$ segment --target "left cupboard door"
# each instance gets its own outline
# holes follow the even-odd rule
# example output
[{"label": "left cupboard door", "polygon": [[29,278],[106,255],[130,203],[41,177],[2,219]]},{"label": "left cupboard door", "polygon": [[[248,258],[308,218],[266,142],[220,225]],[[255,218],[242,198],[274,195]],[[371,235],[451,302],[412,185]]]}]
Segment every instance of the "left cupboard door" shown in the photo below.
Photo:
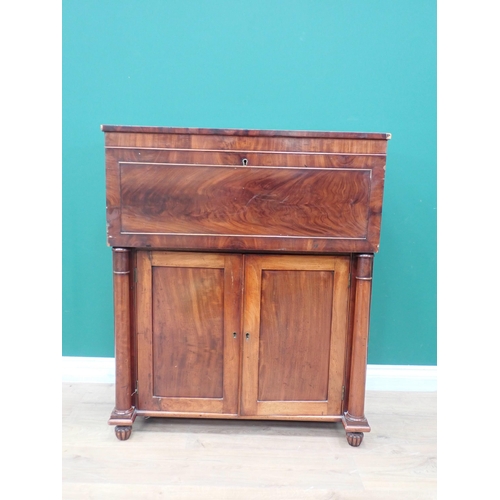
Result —
[{"label": "left cupboard door", "polygon": [[136,304],[137,324],[138,409],[150,412],[168,412],[179,416],[221,414],[238,415],[239,370],[241,335],[242,255],[157,251],[138,251],[137,256],[137,300]]}]

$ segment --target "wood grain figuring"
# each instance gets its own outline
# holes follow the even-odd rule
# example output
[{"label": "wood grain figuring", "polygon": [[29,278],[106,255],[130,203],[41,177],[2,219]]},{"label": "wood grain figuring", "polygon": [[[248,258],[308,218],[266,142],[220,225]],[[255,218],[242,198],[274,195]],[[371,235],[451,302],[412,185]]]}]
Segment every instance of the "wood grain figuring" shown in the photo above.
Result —
[{"label": "wood grain figuring", "polygon": [[[156,128],[154,133],[106,132],[106,192],[108,243],[112,247],[165,248],[185,250],[262,251],[289,253],[377,252],[380,238],[381,213],[385,170],[387,134],[376,134],[377,139],[361,134],[340,135],[335,133],[309,134],[288,137],[283,133],[257,135],[222,130],[219,134],[194,131],[189,135],[178,129],[170,134]],[[294,201],[285,190],[293,187],[292,172],[287,171],[288,181],[278,176],[276,182],[288,182],[278,187],[264,179],[260,186],[238,185],[240,170],[236,171],[231,184],[227,183],[221,171],[222,166],[241,170],[245,161],[247,170],[254,169],[254,176],[258,175],[258,167],[275,167],[282,172],[293,167],[300,169],[299,177],[306,175],[308,183],[328,189],[340,187],[333,199],[330,192],[308,192],[309,184]],[[182,166],[205,165],[207,170],[204,180],[195,173],[196,183],[189,188],[183,187],[182,178],[186,170],[179,170],[173,180],[181,183],[174,186],[170,184],[170,174]],[[144,183],[141,192],[136,192],[135,178],[127,177],[123,170],[134,164],[138,167],[158,167],[150,180],[143,179],[146,170],[135,173]],[[227,211],[219,214],[214,197],[221,194]],[[278,217],[270,226],[263,221],[270,210]],[[295,210],[299,223],[296,228],[289,223]],[[373,153],[366,142],[380,144]],[[311,225],[313,233],[304,233],[305,225]],[[352,179],[344,173],[340,178],[337,174],[344,171],[354,174]],[[210,165],[218,166],[213,175],[208,171]],[[149,135],[156,138],[152,143],[146,140]],[[352,184],[344,191],[344,181]],[[323,182],[330,174],[337,177]],[[220,185],[209,186],[212,179]],[[124,191],[130,199],[124,202]],[[319,169],[326,172],[315,173]]]},{"label": "wood grain figuring", "polygon": [[350,446],[359,446],[370,427],[364,413],[364,403],[373,255],[379,248],[388,134],[368,133],[104,126],[106,159],[106,214],[108,243],[114,250],[115,317],[117,362],[116,405],[109,420],[119,439],[128,439],[136,416],[242,419],[342,421]]},{"label": "wood grain figuring", "polygon": [[128,249],[115,248],[113,252],[114,298],[115,328],[116,389],[116,404],[115,411],[124,412],[130,412],[132,405],[132,390],[131,343],[130,300],[130,253]]},{"label": "wood grain figuring", "polygon": [[122,222],[122,232],[218,235],[245,235],[351,238],[365,239],[367,233],[370,174],[370,170],[328,170],[266,168],[122,164],[121,170]]},{"label": "wood grain figuring", "polygon": [[[346,257],[335,259],[334,270],[334,290],[331,328],[330,345],[328,397],[327,413],[333,415],[341,413],[342,409],[342,396],[345,396],[345,376],[346,372],[345,361],[346,363],[345,354],[347,346],[347,342],[349,323],[350,259]],[[324,314],[319,308],[317,314]]]},{"label": "wood grain figuring", "polygon": [[139,409],[166,412],[198,412],[236,414],[238,405],[240,320],[242,257],[233,255],[168,252],[142,252],[138,253],[138,315],[140,319],[138,328],[139,346]]},{"label": "wood grain figuring", "polygon": [[227,254],[200,253],[179,252],[170,252],[154,251],[150,253],[151,266],[164,267],[184,268],[199,267],[205,269],[220,269],[224,268],[226,262]]},{"label": "wood grain figuring", "polygon": [[245,337],[243,351],[242,384],[242,415],[249,415],[327,415],[340,413],[342,376],[344,363],[343,352],[347,330],[347,293],[349,261],[348,257],[278,256],[252,256],[245,257],[244,327]]},{"label": "wood grain figuring", "polygon": [[166,397],[189,397],[222,398],[223,394],[222,380],[223,376],[223,299],[224,273],[223,269],[184,268],[168,267],[153,267],[153,313],[154,395]]},{"label": "wood grain figuring", "polygon": [[152,404],[153,392],[153,348],[152,317],[152,275],[151,252],[139,251],[136,254],[137,267],[136,300],[137,332],[137,360],[138,382],[137,409],[154,409],[157,407]]},{"label": "wood grain figuring", "polygon": [[117,163],[140,163],[203,164],[233,166],[242,166],[246,158],[248,166],[265,166],[315,168],[337,168],[370,169],[376,170],[385,166],[386,160],[385,155],[369,155],[334,153],[306,153],[302,152],[286,153],[279,151],[270,152],[254,151],[229,151],[178,149],[158,149],[123,147],[107,147],[106,152],[107,157]]},{"label": "wood grain figuring", "polygon": [[295,415],[324,416],[328,414],[328,406],[327,401],[281,401],[259,401],[257,405],[257,414],[260,416],[291,416]]},{"label": "wood grain figuring", "polygon": [[354,252],[378,252],[379,243],[369,239],[338,239],[319,237],[310,237],[234,236],[205,235],[201,236],[189,235],[172,235],[143,233],[143,234],[125,233],[110,237],[109,242],[126,244],[133,247],[193,251],[210,251],[219,252],[223,251],[249,253],[300,254],[330,254],[335,253],[344,254]]},{"label": "wood grain figuring", "polygon": [[107,132],[106,137],[106,146],[158,148],[232,150],[246,150],[296,152],[349,153],[374,154],[386,154],[387,140],[368,139],[357,137],[352,138],[320,137],[315,136],[309,137],[275,136],[247,136],[184,134],[153,134],[147,133]]},{"label": "wood grain figuring", "polygon": [[259,384],[258,397],[259,401],[327,401],[333,286],[333,271],[280,271],[262,270],[261,315],[259,353]]},{"label": "wood grain figuring", "polygon": [[342,412],[347,411],[347,403],[349,400],[350,378],[352,344],[352,336],[354,321],[354,313],[355,297],[356,288],[355,283],[352,283],[352,276],[355,276],[357,259],[356,255],[350,255],[349,270],[351,278],[351,285],[349,289],[348,297],[345,298],[348,302],[348,330],[343,354],[345,361],[344,384],[344,400],[342,403]]},{"label": "wood grain figuring", "polygon": [[259,261],[260,256],[250,255],[244,257],[244,287],[243,310],[243,328],[241,382],[241,392],[240,415],[258,415],[258,367],[259,345],[258,334],[260,330],[261,278],[262,268]]},{"label": "wood grain figuring", "polygon": [[137,367],[137,327],[136,302],[137,298],[136,294],[137,260],[137,252],[130,250],[130,279],[129,283],[130,305],[130,311],[129,309],[131,331],[130,340],[131,381],[133,390],[132,397],[132,403],[135,411],[137,404],[137,382],[138,378]]},{"label": "wood grain figuring", "polygon": [[240,377],[241,345],[243,340],[242,325],[243,278],[244,268],[244,256],[238,255],[224,254],[224,331],[225,337],[224,348],[223,407],[222,412],[226,414],[235,414],[239,413],[240,395]]}]

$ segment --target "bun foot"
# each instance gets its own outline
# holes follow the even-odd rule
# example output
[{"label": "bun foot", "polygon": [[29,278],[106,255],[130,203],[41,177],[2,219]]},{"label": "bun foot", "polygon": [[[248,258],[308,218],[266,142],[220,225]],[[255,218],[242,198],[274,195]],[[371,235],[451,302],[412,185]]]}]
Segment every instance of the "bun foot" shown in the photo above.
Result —
[{"label": "bun foot", "polygon": [[132,430],[132,426],[117,426],[115,427],[115,431],[116,437],[120,440],[125,440],[129,439]]},{"label": "bun foot", "polygon": [[347,441],[350,445],[354,447],[358,447],[361,443],[363,439],[364,434],[361,432],[347,432],[346,435]]}]

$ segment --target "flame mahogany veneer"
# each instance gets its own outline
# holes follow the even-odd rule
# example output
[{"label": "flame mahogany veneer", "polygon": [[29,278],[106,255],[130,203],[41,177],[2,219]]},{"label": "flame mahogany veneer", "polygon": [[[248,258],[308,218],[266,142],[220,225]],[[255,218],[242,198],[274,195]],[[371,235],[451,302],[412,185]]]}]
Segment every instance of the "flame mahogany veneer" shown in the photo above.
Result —
[{"label": "flame mahogany veneer", "polygon": [[359,446],[369,426],[364,414],[365,384],[373,254],[378,251],[388,134],[112,126],[101,126],[105,134],[107,237],[113,253],[116,363],[116,405],[109,420],[120,440],[129,439],[136,416],[342,421],[350,445]]}]

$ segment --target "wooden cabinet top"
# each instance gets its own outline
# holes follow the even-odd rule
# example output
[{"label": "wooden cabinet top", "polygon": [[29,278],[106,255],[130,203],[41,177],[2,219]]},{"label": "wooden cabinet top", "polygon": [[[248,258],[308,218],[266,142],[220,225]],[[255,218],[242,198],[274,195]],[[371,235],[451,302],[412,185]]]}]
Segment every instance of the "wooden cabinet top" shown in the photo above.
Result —
[{"label": "wooden cabinet top", "polygon": [[312,131],[292,131],[270,130],[234,129],[187,128],[177,127],[130,126],[110,125],[102,125],[101,130],[108,133],[114,132],[127,133],[171,134],[208,135],[239,136],[256,137],[256,136],[273,137],[323,138],[354,139],[387,140],[391,138],[391,134],[387,133],[370,133],[348,132]]},{"label": "wooden cabinet top", "polygon": [[116,126],[103,125],[101,129],[105,132],[108,241],[110,246],[195,250],[284,252],[291,253],[377,252],[379,243],[387,144],[390,134],[376,133],[287,131]]}]

